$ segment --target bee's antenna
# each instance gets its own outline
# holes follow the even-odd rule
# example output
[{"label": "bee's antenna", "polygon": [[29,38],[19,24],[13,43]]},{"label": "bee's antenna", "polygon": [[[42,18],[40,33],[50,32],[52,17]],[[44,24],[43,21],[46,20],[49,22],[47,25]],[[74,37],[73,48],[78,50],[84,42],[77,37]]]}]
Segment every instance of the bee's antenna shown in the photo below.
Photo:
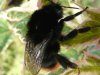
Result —
[{"label": "bee's antenna", "polygon": [[80,8],[74,7],[72,7],[62,6],[60,7],[67,8],[79,9]]}]

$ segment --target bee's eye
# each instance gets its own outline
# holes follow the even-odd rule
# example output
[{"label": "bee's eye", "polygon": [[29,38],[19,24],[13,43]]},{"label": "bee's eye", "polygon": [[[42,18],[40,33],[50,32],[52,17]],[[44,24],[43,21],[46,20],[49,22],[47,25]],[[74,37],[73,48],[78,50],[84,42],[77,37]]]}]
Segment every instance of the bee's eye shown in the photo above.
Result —
[{"label": "bee's eye", "polygon": [[57,14],[61,14],[61,11],[59,10],[58,9]]},{"label": "bee's eye", "polygon": [[63,17],[62,16],[62,11],[60,9],[56,9],[56,14],[58,17],[59,18]]}]

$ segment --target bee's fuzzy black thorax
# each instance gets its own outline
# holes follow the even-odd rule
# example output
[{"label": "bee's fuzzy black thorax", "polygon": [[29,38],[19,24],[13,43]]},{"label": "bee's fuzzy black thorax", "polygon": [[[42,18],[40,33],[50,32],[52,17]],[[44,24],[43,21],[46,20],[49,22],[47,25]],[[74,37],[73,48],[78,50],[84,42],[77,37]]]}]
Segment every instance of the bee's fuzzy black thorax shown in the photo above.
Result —
[{"label": "bee's fuzzy black thorax", "polygon": [[31,40],[38,40],[36,41],[41,40],[47,36],[48,34],[48,32],[49,34],[52,30],[54,34],[52,35],[56,35],[57,34],[56,29],[60,31],[61,30],[57,29],[57,26],[60,26],[58,25],[58,21],[62,16],[62,7],[61,9],[60,5],[56,4],[57,5],[51,5],[45,6],[41,9],[38,10],[34,12],[29,21],[27,25],[28,29],[28,31],[27,36],[31,38],[33,39]]}]

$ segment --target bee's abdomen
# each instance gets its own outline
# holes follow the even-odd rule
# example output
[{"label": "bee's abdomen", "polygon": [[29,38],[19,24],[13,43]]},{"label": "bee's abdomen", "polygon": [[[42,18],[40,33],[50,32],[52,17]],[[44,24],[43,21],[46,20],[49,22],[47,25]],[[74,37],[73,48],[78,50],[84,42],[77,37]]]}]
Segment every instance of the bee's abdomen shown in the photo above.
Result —
[{"label": "bee's abdomen", "polygon": [[59,43],[57,41],[53,42],[55,41],[50,41],[50,42],[47,47],[44,53],[44,57],[42,63],[42,67],[47,68],[53,68],[57,63],[57,61],[56,56],[60,48]]},{"label": "bee's abdomen", "polygon": [[56,57],[53,57],[49,58],[44,58],[42,64],[43,69],[44,68],[48,68],[49,69],[54,67],[57,63],[56,59],[54,58]]}]

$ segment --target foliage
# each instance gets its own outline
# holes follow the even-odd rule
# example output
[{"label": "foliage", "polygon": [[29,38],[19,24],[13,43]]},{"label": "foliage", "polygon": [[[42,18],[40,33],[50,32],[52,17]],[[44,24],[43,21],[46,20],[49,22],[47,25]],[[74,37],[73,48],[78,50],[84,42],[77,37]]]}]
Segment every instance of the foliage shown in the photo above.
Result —
[{"label": "foliage", "polygon": [[[97,8],[100,4],[99,0],[96,0],[95,4],[94,2],[93,4],[94,0],[76,0],[73,2],[70,0],[59,0],[59,3],[66,6],[70,6],[74,5],[83,9],[85,6],[89,6],[90,8],[82,15],[78,17],[70,22],[65,23],[65,26],[62,33],[65,34],[67,34],[74,29],[80,27],[84,27],[88,26],[91,27],[91,30],[85,33],[80,33],[74,38],[69,40],[62,43],[61,47],[61,51],[60,53],[71,60],[72,61],[77,63],[80,68],[80,75],[100,75],[100,38],[99,40],[100,34],[100,12],[100,8]],[[24,63],[24,55],[25,39],[25,35],[27,31],[26,25],[28,21],[30,16],[36,8],[32,8],[33,6],[32,2],[35,3],[35,1],[33,0],[23,0],[23,1],[19,6],[9,5],[9,0],[0,0],[0,39],[0,75],[23,75]],[[48,75],[76,75],[78,74],[78,70],[77,69],[75,70],[69,69],[69,68],[66,70],[61,67],[51,73],[50,71]],[[64,16],[67,15],[74,14],[72,13],[76,12],[76,9],[73,10],[69,9],[63,11],[66,12]],[[46,74],[49,72],[47,71],[41,70],[39,74],[42,75]],[[25,75],[30,75],[29,73],[25,71]],[[95,8],[92,7],[96,6],[95,7]],[[83,5],[84,7],[81,6]],[[80,6],[77,6],[78,5]]]}]

